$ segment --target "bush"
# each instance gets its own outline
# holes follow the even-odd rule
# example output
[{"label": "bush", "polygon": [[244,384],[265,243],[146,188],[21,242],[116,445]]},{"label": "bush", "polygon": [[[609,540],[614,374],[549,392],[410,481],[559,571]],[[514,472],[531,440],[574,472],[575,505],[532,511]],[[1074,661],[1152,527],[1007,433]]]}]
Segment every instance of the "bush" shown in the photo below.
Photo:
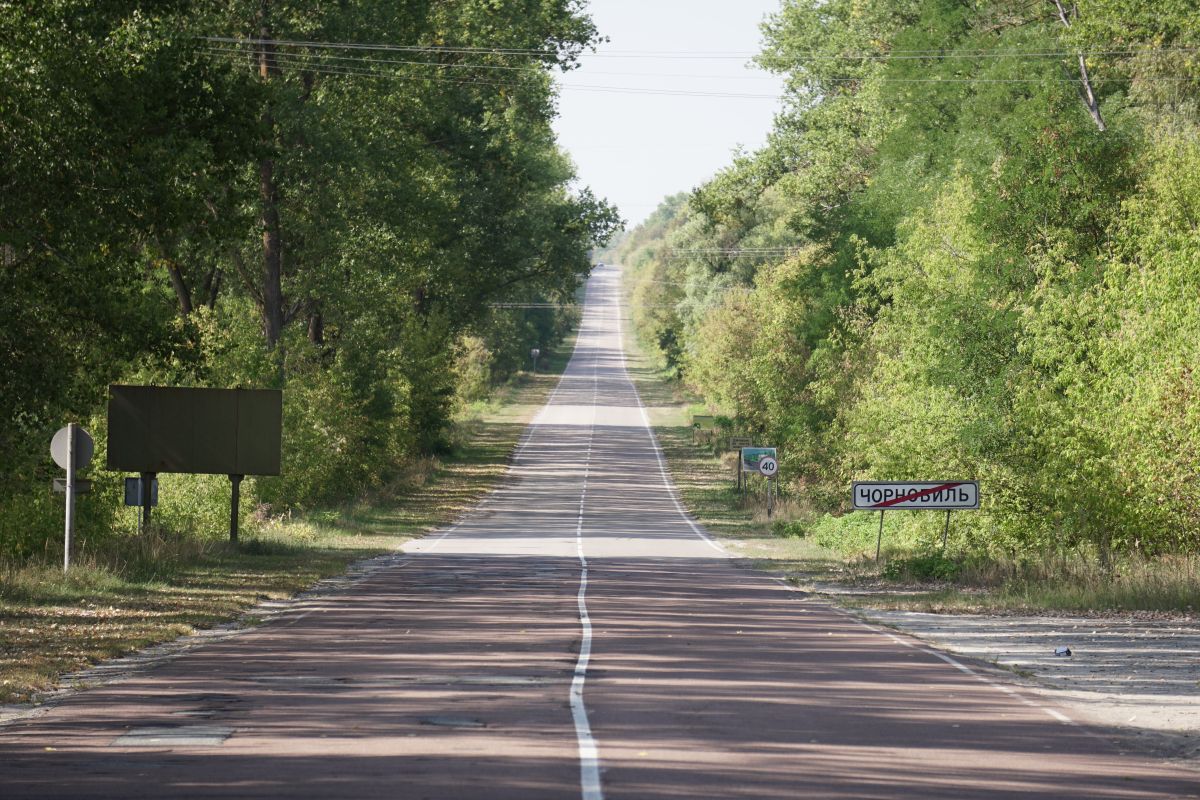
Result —
[{"label": "bush", "polygon": [[882,575],[885,579],[896,581],[906,580],[927,581],[954,581],[961,573],[961,564],[939,552],[902,558],[889,559],[883,570]]},{"label": "bush", "polygon": [[483,339],[477,336],[463,335],[457,342],[454,353],[455,395],[460,403],[467,404],[486,399],[490,392],[492,384],[492,365],[494,358]]}]

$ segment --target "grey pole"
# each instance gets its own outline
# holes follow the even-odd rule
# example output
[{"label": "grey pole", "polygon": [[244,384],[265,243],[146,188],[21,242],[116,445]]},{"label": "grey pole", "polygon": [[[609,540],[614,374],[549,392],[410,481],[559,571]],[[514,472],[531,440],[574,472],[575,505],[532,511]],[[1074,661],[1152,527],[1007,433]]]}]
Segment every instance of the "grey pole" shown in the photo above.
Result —
[{"label": "grey pole", "polygon": [[234,544],[238,542],[239,513],[240,495],[240,484],[245,476],[238,474],[230,474],[231,488],[230,526],[229,528],[230,542]]},{"label": "grey pole", "polygon": [[944,552],[947,546],[948,536],[948,532],[950,520],[950,516],[951,512],[950,509],[947,509],[944,529],[943,536],[943,550]]},{"label": "grey pole", "polygon": [[877,547],[875,559],[877,563],[880,557],[880,553],[883,525],[884,510],[881,509],[880,514],[880,518],[877,541]]},{"label": "grey pole", "polygon": [[140,476],[141,525],[142,529],[148,532],[151,519],[152,485],[157,473],[143,472]]},{"label": "grey pole", "polygon": [[68,423],[68,432],[65,502],[66,509],[65,518],[64,560],[63,565],[64,573],[69,570],[70,562],[75,511],[75,471],[77,428],[76,423]]}]

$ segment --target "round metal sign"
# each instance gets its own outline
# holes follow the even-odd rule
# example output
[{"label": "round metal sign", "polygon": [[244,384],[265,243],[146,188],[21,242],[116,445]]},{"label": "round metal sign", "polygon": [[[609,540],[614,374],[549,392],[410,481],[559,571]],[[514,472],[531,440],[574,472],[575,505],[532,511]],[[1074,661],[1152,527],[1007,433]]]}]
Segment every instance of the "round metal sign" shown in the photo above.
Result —
[{"label": "round metal sign", "polygon": [[[80,427],[76,427],[76,433],[74,469],[82,469],[90,463],[94,453],[94,441],[88,432]],[[69,425],[58,430],[52,440],[50,449],[53,460],[61,469],[68,469],[68,440],[70,429]]]},{"label": "round metal sign", "polygon": [[759,473],[768,478],[772,478],[778,473],[778,465],[777,460],[768,456],[764,456],[759,460],[758,467]]}]

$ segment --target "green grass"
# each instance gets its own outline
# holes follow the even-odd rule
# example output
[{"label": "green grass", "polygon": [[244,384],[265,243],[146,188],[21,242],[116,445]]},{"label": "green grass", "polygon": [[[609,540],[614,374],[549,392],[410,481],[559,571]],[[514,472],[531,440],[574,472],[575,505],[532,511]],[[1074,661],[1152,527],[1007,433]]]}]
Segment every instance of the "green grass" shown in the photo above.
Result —
[{"label": "green grass", "polygon": [[772,520],[767,520],[760,497],[743,501],[735,489],[734,455],[716,455],[710,447],[693,445],[690,426],[692,414],[714,412],[686,392],[647,356],[626,326],[625,339],[631,375],[645,403],[674,480],[690,513],[750,566],[784,577],[799,586],[826,595],[843,605],[947,613],[1054,613],[1194,616],[1200,608],[1200,558],[1179,556],[1148,559],[1128,558],[1106,567],[1083,555],[1013,560],[910,551],[885,537],[882,563],[874,563],[874,534],[869,545],[846,554],[801,536],[781,535],[781,531],[811,526],[784,526],[773,524],[798,519],[811,521],[815,515],[796,501],[786,502]]},{"label": "green grass", "polygon": [[66,576],[58,565],[0,566],[0,702],[36,702],[39,693],[54,686],[60,676],[97,662],[237,618],[262,600],[288,598],[323,578],[341,574],[355,561],[392,550],[432,529],[450,522],[472,506],[501,479],[507,470],[508,458],[528,420],[550,395],[568,359],[573,340],[556,349],[548,374],[520,374],[499,389],[491,401],[464,408],[457,421],[450,455],[413,462],[404,478],[387,490],[351,506],[267,521],[235,546],[224,540],[175,535],[155,529],[137,537],[113,537],[99,550],[83,550]]}]

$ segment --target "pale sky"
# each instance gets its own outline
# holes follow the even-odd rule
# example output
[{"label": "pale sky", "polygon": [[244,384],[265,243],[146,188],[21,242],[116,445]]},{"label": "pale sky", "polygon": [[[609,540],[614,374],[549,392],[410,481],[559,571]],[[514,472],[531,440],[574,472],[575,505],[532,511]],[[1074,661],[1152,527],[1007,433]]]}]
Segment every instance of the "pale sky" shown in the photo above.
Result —
[{"label": "pale sky", "polygon": [[[764,143],[778,108],[782,81],[747,64],[761,48],[760,22],[779,8],[780,0],[591,0],[588,8],[602,35],[611,39],[593,55],[584,55],[580,68],[560,78],[559,118],[555,125],[560,142],[576,162],[581,183],[616,205],[631,227],[646,217],[664,197],[699,185],[730,161],[737,146],[753,151]],[[700,96],[657,92],[757,95],[766,97]]]}]

